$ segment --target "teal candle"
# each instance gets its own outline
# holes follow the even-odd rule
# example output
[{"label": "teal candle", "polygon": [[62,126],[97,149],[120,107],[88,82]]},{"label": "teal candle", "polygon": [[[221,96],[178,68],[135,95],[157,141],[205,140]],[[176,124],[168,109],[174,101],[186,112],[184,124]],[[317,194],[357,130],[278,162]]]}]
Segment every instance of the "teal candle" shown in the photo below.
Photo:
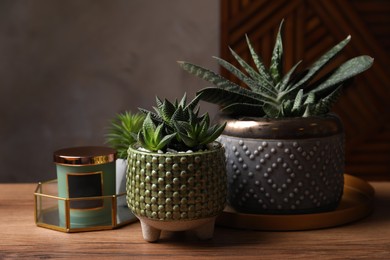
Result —
[{"label": "teal candle", "polygon": [[[99,226],[111,225],[112,217],[112,202],[111,198],[99,198],[102,196],[112,195],[116,194],[116,171],[115,166],[116,154],[116,150],[107,147],[89,146],[87,147],[77,147],[62,149],[54,152],[54,161],[56,164],[58,187],[58,196],[62,198],[70,198],[78,200],[70,200],[68,207],[70,215],[70,226],[67,228],[85,228]],[[58,209],[59,207],[59,216],[60,226],[66,227],[66,204],[65,200],[59,200]],[[97,197],[97,199],[85,199],[79,200],[78,198],[90,198]]]}]

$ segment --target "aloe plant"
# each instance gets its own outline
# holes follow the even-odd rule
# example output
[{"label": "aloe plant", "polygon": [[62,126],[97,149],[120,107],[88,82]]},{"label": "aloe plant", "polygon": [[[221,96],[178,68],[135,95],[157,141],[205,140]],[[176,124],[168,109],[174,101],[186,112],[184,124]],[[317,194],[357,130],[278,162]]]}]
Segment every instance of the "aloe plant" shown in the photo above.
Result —
[{"label": "aloe plant", "polygon": [[106,141],[112,148],[116,149],[118,154],[118,158],[125,159],[127,158],[127,150],[130,145],[136,142],[136,138],[135,136],[141,128],[144,120],[145,119],[145,115],[141,113],[132,113],[129,111],[125,111],[125,112],[117,114],[111,122],[108,132],[105,136],[106,137]]},{"label": "aloe plant", "polygon": [[198,95],[188,103],[185,93],[180,102],[176,100],[173,103],[166,99],[163,101],[156,96],[156,106],[152,112],[141,108],[139,110],[146,114],[146,118],[141,129],[138,134],[138,140],[143,147],[151,151],[166,150],[169,148],[179,151],[185,151],[191,149],[195,150],[202,149],[209,143],[215,140],[224,130],[225,124],[219,125],[210,125],[210,121],[208,113],[199,116],[199,110],[198,103],[200,99]]},{"label": "aloe plant", "polygon": [[301,60],[296,64],[283,76],[283,48],[281,32],[283,25],[283,20],[280,24],[275,43],[269,68],[264,65],[261,58],[255,51],[252,44],[246,35],[246,40],[255,68],[250,65],[234,51],[230,49],[233,56],[241,66],[243,70],[220,58],[214,57],[219,64],[235,76],[249,88],[244,88],[210,70],[194,64],[182,61],[178,62],[181,67],[190,73],[215,85],[215,87],[207,87],[202,89],[197,93],[202,100],[220,105],[222,112],[233,115],[275,118],[288,117],[305,117],[326,114],[340,95],[343,85],[347,80],[368,69],[373,64],[373,58],[365,55],[350,59],[321,78],[314,80],[316,75],[347,45],[351,38],[349,36],[329,50],[308,68],[298,71]]}]

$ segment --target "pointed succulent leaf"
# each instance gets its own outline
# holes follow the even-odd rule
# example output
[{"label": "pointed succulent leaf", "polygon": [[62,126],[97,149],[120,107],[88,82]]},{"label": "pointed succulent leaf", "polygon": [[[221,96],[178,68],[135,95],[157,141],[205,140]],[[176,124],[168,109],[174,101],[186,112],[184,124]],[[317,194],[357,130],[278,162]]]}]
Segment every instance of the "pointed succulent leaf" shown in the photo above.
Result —
[{"label": "pointed succulent leaf", "polygon": [[[236,67],[230,63],[218,57],[214,57],[216,56],[212,57],[215,58],[217,60],[218,64],[225,68],[227,70],[234,75],[241,81],[245,83],[252,91],[254,91],[256,90],[251,87],[256,84],[255,83],[253,80],[242,72]],[[231,51],[233,52],[232,49]]]},{"label": "pointed succulent leaf", "polygon": [[163,121],[169,125],[171,125],[170,122],[172,117],[175,112],[176,108],[175,108],[174,104],[172,104],[169,100],[165,99],[163,103],[163,104],[159,110],[159,114],[163,120]]},{"label": "pointed succulent leaf", "polygon": [[305,100],[304,105],[311,104],[313,104],[315,101],[315,94],[312,92],[310,92],[307,96]]},{"label": "pointed succulent leaf", "polygon": [[200,144],[195,140],[186,135],[182,135],[181,138],[185,145],[190,148],[194,147]]},{"label": "pointed succulent leaf", "polygon": [[156,102],[157,108],[159,108],[163,105],[163,101],[158,97],[156,95]]},{"label": "pointed succulent leaf", "polygon": [[337,101],[341,94],[342,90],[342,85],[339,85],[334,91],[325,97],[318,101],[315,105],[313,113],[317,114],[318,115],[325,114],[329,112],[332,105]]},{"label": "pointed succulent leaf", "polygon": [[154,131],[153,138],[153,140],[156,142],[160,142],[158,141],[162,138],[163,132],[162,134],[164,124],[159,124],[161,125],[158,125]]},{"label": "pointed succulent leaf", "polygon": [[294,102],[292,100],[288,99],[283,101],[281,106],[280,115],[282,117],[286,117],[290,116],[290,114],[292,110]]},{"label": "pointed succulent leaf", "polygon": [[[189,102],[185,108],[186,109],[191,110],[195,110],[195,114],[197,114],[196,109],[196,108],[200,100],[200,96],[198,95],[196,95],[194,99]],[[199,108],[197,109],[198,111],[199,109]]]},{"label": "pointed succulent leaf", "polygon": [[219,125],[215,125],[208,129],[208,130],[206,134],[206,138],[203,142],[202,140],[202,144],[206,144],[211,142],[215,140],[221,135],[224,130],[226,126],[226,122],[223,124]]},{"label": "pointed succulent leaf", "polygon": [[154,133],[154,132],[156,128],[156,127],[151,118],[151,113],[148,113],[143,123],[143,125],[142,129],[145,135],[150,135],[148,134]]},{"label": "pointed succulent leaf", "polygon": [[303,89],[300,89],[296,96],[292,110],[295,111],[293,110],[297,110],[301,107],[303,96]]},{"label": "pointed succulent leaf", "polygon": [[171,118],[171,124],[174,125],[172,124],[176,121],[187,121],[189,118],[188,113],[187,115],[181,106],[179,106],[174,112]]},{"label": "pointed succulent leaf", "polygon": [[269,95],[275,95],[275,91],[273,90],[273,86],[268,86],[261,76],[235,52],[231,49],[230,50],[235,59],[238,61],[242,68],[244,68],[251,78],[248,77],[243,73],[231,64],[223,60],[216,57],[215,57],[218,61],[220,65],[224,67],[238,78],[243,82],[255,92],[258,93],[265,92]]},{"label": "pointed succulent leaf", "polygon": [[155,113],[142,108],[139,108],[139,111],[145,114],[146,116],[149,112],[150,114],[150,115],[153,121],[158,124],[163,122],[163,120],[160,115],[159,115]]},{"label": "pointed succulent leaf", "polygon": [[304,77],[299,81],[295,84],[297,88],[303,85],[305,85],[326,65],[335,57],[339,54],[342,49],[348,44],[351,38],[351,36],[349,36],[337,44],[324,54],[315,62],[311,65]]},{"label": "pointed succulent leaf", "polygon": [[179,132],[183,134],[185,134],[189,131],[191,131],[191,124],[187,122],[183,121],[174,121],[174,126],[177,132]]},{"label": "pointed succulent leaf", "polygon": [[210,88],[205,88],[196,93],[200,96],[202,100],[220,105],[223,107],[233,103],[243,103],[258,104],[262,104],[262,101],[253,97],[247,96],[237,92],[232,91],[214,87],[208,87]]},{"label": "pointed succulent leaf", "polygon": [[146,143],[144,139],[144,134],[143,136],[142,131],[139,131],[137,135],[137,138],[138,142],[142,145],[140,146],[146,147]]},{"label": "pointed succulent leaf", "polygon": [[315,115],[319,115],[314,112],[315,110],[315,104],[308,104],[303,108],[305,108],[304,113],[303,112],[302,117],[307,117]]},{"label": "pointed succulent leaf", "polygon": [[287,93],[295,89],[294,86],[289,86],[290,81],[292,76],[299,65],[301,64],[302,60],[299,61],[299,62],[294,65],[282,79],[280,82],[280,84],[278,84],[276,88],[280,91],[282,92],[284,91]]},{"label": "pointed succulent leaf", "polygon": [[264,104],[263,108],[264,112],[268,118],[277,118],[281,116],[281,107],[274,105],[268,104]]},{"label": "pointed succulent leaf", "polygon": [[283,25],[283,21],[282,21],[279,26],[279,30],[278,31],[277,36],[272,55],[270,69],[270,73],[273,79],[274,84],[278,83],[281,80],[283,71],[283,47],[281,33]]},{"label": "pointed succulent leaf", "polygon": [[210,70],[204,68],[200,66],[192,64],[187,62],[179,61],[178,63],[180,66],[182,68],[191,74],[192,74],[215,85],[215,86],[226,89],[239,89],[242,88],[238,85],[230,81],[216,73]]},{"label": "pointed succulent leaf", "polygon": [[171,141],[176,135],[176,133],[172,133],[174,134],[165,135],[160,141],[158,145],[158,149],[156,150],[161,150],[168,145]]},{"label": "pointed succulent leaf", "polygon": [[231,91],[240,95],[246,96],[254,98],[261,100],[268,97],[262,93],[257,93],[247,89],[243,88],[236,84],[211,71],[196,65],[184,62],[179,62],[182,68],[199,77],[213,84],[217,87],[226,90]]},{"label": "pointed succulent leaf", "polygon": [[203,136],[207,137],[207,133],[209,129],[210,125],[210,120],[208,114],[206,114],[206,115],[201,121],[199,125],[200,126],[199,130],[200,134],[205,135]]},{"label": "pointed succulent leaf", "polygon": [[347,61],[336,69],[328,78],[319,85],[312,90],[317,95],[321,96],[321,93],[325,92],[329,92],[329,90],[335,89],[340,84],[354,76],[370,68],[373,62],[373,58],[364,55],[357,57],[353,58]]},{"label": "pointed succulent leaf", "polygon": [[274,85],[273,82],[272,78],[268,71],[264,65],[263,61],[261,59],[257,54],[254,49],[247,35],[245,35],[246,37],[247,44],[251,54],[252,59],[255,65],[259,72],[260,76],[258,79],[259,82],[264,86],[268,86],[269,88],[273,88]]},{"label": "pointed succulent leaf", "polygon": [[184,107],[182,108],[186,107],[187,94],[185,92],[179,104],[177,105],[182,107]]}]

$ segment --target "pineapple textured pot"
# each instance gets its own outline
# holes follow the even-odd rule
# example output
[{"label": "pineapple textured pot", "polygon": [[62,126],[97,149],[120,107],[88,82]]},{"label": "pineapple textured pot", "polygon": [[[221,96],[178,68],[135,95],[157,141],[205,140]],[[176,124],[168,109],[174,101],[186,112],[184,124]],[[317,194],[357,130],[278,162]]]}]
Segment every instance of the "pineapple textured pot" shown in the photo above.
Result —
[{"label": "pineapple textured pot", "polygon": [[230,205],[239,212],[268,214],[289,214],[321,212],[331,210],[337,207],[342,196],[343,189],[344,153],[344,134],[341,121],[334,115],[319,117],[274,119],[256,118],[236,119],[229,117],[224,117],[220,119],[227,122],[225,130],[219,139],[226,147],[228,181],[228,200]]},{"label": "pineapple textured pot", "polygon": [[135,144],[128,149],[127,198],[128,206],[139,219],[141,223],[144,239],[150,242],[158,241],[161,230],[173,231],[194,230],[198,237],[202,239],[210,239],[213,235],[215,218],[224,209],[227,191],[225,160],[224,150],[219,142],[211,142],[205,151],[180,153],[161,153],[140,151]]}]

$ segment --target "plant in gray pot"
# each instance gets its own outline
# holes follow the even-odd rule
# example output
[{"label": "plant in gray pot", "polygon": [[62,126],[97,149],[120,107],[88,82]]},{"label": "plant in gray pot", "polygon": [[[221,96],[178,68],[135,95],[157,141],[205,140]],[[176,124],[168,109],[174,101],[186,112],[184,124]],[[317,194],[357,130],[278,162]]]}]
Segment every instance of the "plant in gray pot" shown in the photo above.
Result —
[{"label": "plant in gray pot", "polygon": [[194,230],[198,237],[202,239],[210,239],[213,235],[215,219],[224,209],[227,195],[227,182],[225,162],[225,153],[222,145],[214,140],[223,132],[225,124],[211,126],[208,114],[199,115],[198,96],[187,104],[186,95],[178,102],[162,101],[158,97],[155,112],[139,109],[147,114],[142,127],[137,137],[138,142],[128,148],[127,197],[128,206],[140,221],[144,239],[150,242],[158,241],[161,230],[174,231]]},{"label": "plant in gray pot", "polygon": [[220,139],[226,149],[228,181],[228,202],[237,211],[247,213],[291,214],[321,212],[336,209],[343,194],[344,152],[344,133],[342,123],[337,116],[329,112],[331,106],[339,96],[346,81],[369,68],[374,61],[370,56],[361,56],[352,58],[322,77],[320,71],[350,42],[350,36],[333,47],[309,67],[304,69],[299,69],[300,61],[283,76],[283,50],[281,33],[283,21],[279,28],[269,68],[265,67],[261,59],[256,53],[248,37],[246,39],[255,67],[252,66],[231,49],[231,53],[243,69],[241,70],[221,58],[215,57],[218,63],[238,78],[246,87],[241,87],[212,71],[187,62],[178,62],[183,69],[215,85],[215,87],[208,87],[197,92],[201,99],[221,106],[221,121],[226,121],[227,125]]},{"label": "plant in gray pot", "polygon": [[[145,116],[143,113],[133,113],[129,111],[125,111],[116,115],[111,122],[105,137],[108,144],[113,148],[117,150],[116,169],[116,194],[121,194],[126,192],[126,182],[127,158],[127,153],[128,147],[132,144],[136,142],[136,137],[134,136],[138,133],[142,126]],[[122,197],[118,197],[118,205],[122,206],[126,206],[127,204],[124,196],[120,196]]]}]

